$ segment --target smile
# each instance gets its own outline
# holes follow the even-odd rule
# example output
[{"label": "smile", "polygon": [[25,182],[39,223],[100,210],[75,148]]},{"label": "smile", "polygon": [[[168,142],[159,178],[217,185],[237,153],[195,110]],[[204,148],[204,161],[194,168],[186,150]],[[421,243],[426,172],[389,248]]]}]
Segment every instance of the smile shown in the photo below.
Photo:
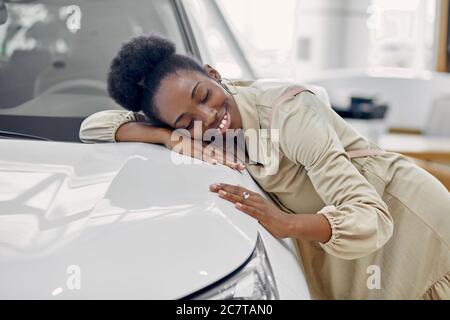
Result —
[{"label": "smile", "polygon": [[222,133],[226,133],[226,130],[230,128],[231,120],[230,113],[229,115],[228,108],[226,108],[226,111],[223,117],[220,121],[217,129]]}]

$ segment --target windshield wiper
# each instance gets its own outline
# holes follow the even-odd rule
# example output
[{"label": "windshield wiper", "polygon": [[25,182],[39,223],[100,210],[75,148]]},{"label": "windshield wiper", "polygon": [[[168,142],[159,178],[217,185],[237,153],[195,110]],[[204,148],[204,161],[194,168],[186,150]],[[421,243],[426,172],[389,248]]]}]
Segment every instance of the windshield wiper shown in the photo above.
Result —
[{"label": "windshield wiper", "polygon": [[0,130],[0,138],[19,138],[37,140],[48,141],[52,141],[52,140],[42,137],[38,136],[21,133],[15,132],[6,131]]}]

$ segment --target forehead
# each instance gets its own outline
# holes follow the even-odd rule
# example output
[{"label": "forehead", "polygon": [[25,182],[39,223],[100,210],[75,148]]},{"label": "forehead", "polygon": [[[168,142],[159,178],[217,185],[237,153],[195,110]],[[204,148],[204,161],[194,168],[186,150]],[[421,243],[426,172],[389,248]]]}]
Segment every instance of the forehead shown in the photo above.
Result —
[{"label": "forehead", "polygon": [[199,81],[203,82],[207,80],[205,76],[198,72],[186,71],[180,71],[163,79],[154,99],[156,109],[162,120],[169,122],[173,122],[178,115],[190,107],[192,102],[192,91],[194,87]]}]

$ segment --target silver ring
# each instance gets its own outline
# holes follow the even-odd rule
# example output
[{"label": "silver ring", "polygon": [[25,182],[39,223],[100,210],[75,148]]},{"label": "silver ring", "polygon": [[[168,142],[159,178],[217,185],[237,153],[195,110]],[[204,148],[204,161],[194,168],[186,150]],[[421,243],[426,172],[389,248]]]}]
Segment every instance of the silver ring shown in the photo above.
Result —
[{"label": "silver ring", "polygon": [[248,192],[244,191],[242,195],[243,195],[244,200],[248,199],[250,196],[250,194]]}]

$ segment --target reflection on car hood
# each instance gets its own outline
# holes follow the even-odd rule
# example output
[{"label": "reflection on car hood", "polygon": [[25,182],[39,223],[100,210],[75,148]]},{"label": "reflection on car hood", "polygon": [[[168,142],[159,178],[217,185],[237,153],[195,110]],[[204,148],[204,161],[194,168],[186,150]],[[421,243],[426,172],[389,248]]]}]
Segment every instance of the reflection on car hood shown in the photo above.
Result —
[{"label": "reflection on car hood", "polygon": [[87,145],[83,144],[10,140],[0,140],[0,276],[0,298],[70,298],[180,298],[210,284],[232,272],[251,255],[257,237],[257,226],[254,220],[238,212],[232,205],[208,191],[208,186],[213,182],[243,183],[244,176],[226,167],[206,164],[175,164],[170,157],[175,155],[161,146],[133,143]]}]

